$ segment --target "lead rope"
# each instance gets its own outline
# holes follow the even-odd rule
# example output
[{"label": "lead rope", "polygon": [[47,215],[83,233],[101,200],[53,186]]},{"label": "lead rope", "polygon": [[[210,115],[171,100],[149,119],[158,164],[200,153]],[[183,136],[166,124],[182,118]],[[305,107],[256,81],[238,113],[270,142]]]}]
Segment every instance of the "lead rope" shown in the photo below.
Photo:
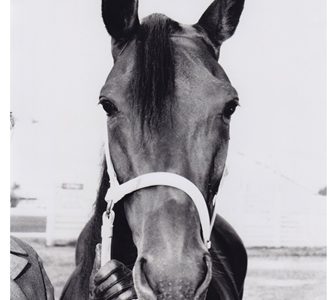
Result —
[{"label": "lead rope", "polygon": [[101,251],[101,266],[105,265],[109,261],[111,260],[111,256],[113,232],[113,225],[115,217],[115,214],[113,210],[114,204],[111,196],[110,198],[111,186],[119,186],[119,182],[118,182],[116,174],[112,164],[109,147],[108,140],[108,130],[106,130],[105,143],[104,141],[105,155],[105,159],[107,167],[107,174],[108,172],[110,186],[104,199],[107,201],[107,206],[106,210],[102,215],[101,238],[102,242]]}]

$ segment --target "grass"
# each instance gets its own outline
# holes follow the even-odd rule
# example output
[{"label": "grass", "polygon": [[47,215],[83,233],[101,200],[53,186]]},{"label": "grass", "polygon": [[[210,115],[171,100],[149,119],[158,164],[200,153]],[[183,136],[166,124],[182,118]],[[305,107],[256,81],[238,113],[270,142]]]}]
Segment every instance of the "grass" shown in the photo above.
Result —
[{"label": "grass", "polygon": [[291,256],[287,255],[283,256],[260,256],[249,257],[249,265],[245,288],[245,299],[252,300],[290,300],[294,299],[307,300],[322,300],[326,299],[326,257],[322,255],[320,256]]},{"label": "grass", "polygon": [[[314,248],[248,248],[249,260],[248,272],[245,285],[245,294],[244,299],[249,300],[291,300],[295,299],[304,300],[326,300],[326,249]],[[47,273],[54,286],[56,299],[58,299],[65,283],[74,269],[74,260],[75,250],[74,245],[58,247],[46,247],[41,240],[31,240],[26,240],[38,253],[42,259]]]},{"label": "grass", "polygon": [[295,257],[310,256],[308,257],[316,256],[321,257],[326,256],[326,248],[316,247],[277,247],[279,248],[271,247],[254,247],[252,248],[248,248],[248,256],[251,257]]}]

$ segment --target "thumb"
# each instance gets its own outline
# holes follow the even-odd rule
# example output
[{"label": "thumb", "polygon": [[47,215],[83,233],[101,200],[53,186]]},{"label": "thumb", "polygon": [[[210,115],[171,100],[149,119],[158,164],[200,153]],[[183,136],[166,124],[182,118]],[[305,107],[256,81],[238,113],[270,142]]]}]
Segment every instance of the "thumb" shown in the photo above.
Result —
[{"label": "thumb", "polygon": [[93,300],[95,298],[94,293],[95,286],[94,282],[94,278],[96,274],[100,268],[101,262],[100,264],[101,258],[101,245],[102,244],[98,243],[95,248],[95,257],[91,273],[89,280],[89,300]]},{"label": "thumb", "polygon": [[100,269],[101,265],[101,243],[98,243],[95,248],[95,258],[93,266],[93,270],[95,273]]}]

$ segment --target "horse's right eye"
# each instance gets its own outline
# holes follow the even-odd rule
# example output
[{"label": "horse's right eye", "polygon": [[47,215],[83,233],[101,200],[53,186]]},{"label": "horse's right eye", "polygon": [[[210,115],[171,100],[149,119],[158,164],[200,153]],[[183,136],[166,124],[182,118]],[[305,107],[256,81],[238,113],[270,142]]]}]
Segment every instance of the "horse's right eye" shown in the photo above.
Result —
[{"label": "horse's right eye", "polygon": [[106,99],[103,99],[99,101],[99,104],[101,104],[107,115],[107,116],[111,116],[115,115],[118,111],[117,107],[110,101]]},{"label": "horse's right eye", "polygon": [[234,99],[234,100],[229,101],[226,105],[223,111],[223,113],[224,117],[229,119],[234,112],[235,112],[236,108],[239,104],[238,99]]}]

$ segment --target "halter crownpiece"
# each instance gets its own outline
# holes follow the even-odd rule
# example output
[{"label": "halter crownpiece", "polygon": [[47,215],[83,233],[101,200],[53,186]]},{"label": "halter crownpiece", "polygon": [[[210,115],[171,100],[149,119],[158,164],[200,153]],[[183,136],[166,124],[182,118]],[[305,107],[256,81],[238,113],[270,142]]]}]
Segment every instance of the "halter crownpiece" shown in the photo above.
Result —
[{"label": "halter crownpiece", "polygon": [[102,237],[102,262],[101,260],[102,265],[110,260],[111,246],[114,215],[112,210],[114,205],[128,194],[141,189],[154,186],[167,186],[176,188],[186,193],[193,201],[197,209],[200,220],[203,237],[203,241],[209,250],[211,247],[210,237],[216,216],[216,204],[217,196],[222,188],[223,182],[223,178],[221,179],[218,191],[213,200],[213,211],[211,219],[210,218],[206,202],[201,192],[194,183],[182,176],[174,173],[166,172],[153,172],[144,174],[130,180],[122,184],[120,184],[117,178],[115,170],[111,159],[108,141],[108,132],[107,130],[105,141],[105,154],[108,174],[110,179],[110,187],[106,195],[105,199],[108,204],[106,212],[103,214]]}]

